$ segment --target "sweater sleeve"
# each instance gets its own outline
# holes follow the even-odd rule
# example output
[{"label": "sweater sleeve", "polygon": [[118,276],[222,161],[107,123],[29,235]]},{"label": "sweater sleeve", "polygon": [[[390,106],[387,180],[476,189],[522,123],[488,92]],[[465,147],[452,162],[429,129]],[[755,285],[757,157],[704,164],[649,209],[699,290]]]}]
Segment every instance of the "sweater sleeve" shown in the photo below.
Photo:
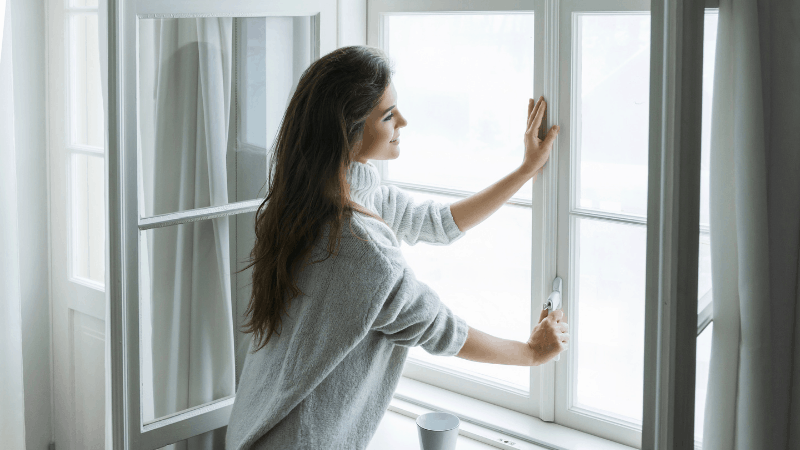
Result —
[{"label": "sweater sleeve", "polygon": [[449,204],[440,203],[430,200],[415,203],[412,195],[393,185],[381,185],[379,191],[380,197],[376,199],[375,205],[379,207],[381,215],[384,220],[394,232],[398,240],[404,241],[410,245],[415,245],[419,240],[436,245],[449,245],[461,238],[466,232],[460,230],[454,222]]},{"label": "sweater sleeve", "polygon": [[407,347],[420,346],[430,354],[444,356],[454,356],[461,350],[467,338],[468,326],[464,319],[454,314],[439,298],[438,294],[429,286],[416,278],[411,268],[404,264],[395,264],[395,275],[387,283],[388,295],[373,305],[368,316],[371,329],[382,333],[395,344]]}]

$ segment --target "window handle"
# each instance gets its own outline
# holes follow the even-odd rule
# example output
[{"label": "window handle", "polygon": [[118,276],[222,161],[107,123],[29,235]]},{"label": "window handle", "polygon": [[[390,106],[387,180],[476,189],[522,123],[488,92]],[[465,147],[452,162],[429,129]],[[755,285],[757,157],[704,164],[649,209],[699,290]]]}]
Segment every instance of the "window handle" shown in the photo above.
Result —
[{"label": "window handle", "polygon": [[[548,310],[548,314],[554,310],[561,308],[562,296],[562,278],[557,276],[554,280],[552,287],[552,291],[542,309]],[[554,362],[560,360],[560,354],[554,358]]]}]

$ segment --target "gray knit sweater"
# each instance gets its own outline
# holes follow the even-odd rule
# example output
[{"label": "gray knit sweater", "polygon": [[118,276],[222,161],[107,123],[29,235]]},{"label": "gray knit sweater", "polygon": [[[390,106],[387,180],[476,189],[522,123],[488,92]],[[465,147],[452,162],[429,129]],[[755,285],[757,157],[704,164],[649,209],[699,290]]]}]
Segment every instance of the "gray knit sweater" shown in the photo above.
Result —
[{"label": "gray knit sweater", "polygon": [[[266,346],[255,353],[247,353],[226,433],[226,450],[259,449],[365,449],[378,427],[400,378],[409,347],[420,346],[432,355],[452,356],[460,351],[467,338],[468,327],[464,319],[452,313],[431,287],[417,279],[401,254],[400,239],[412,245],[420,241],[436,245],[448,245],[464,236],[453,220],[449,205],[428,201],[414,203],[412,197],[395,186],[381,185],[377,168],[371,163],[352,162],[347,175],[353,200],[382,217],[386,224],[359,212],[343,226],[339,254],[309,266],[298,277],[298,286],[304,294],[294,299],[283,318],[281,335],[274,334]],[[322,239],[311,252],[314,261],[325,258],[328,228],[326,224]]]}]

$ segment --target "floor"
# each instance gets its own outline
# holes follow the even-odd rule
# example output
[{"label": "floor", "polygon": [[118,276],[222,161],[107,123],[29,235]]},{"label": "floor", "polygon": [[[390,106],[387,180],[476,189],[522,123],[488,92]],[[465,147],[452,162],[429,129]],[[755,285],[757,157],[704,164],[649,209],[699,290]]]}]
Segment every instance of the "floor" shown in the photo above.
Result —
[{"label": "floor", "polygon": [[[384,417],[370,443],[367,450],[416,450],[420,449],[416,420],[392,411],[386,411]],[[460,435],[457,442],[457,450],[496,450],[498,447],[491,446],[467,437]]]}]

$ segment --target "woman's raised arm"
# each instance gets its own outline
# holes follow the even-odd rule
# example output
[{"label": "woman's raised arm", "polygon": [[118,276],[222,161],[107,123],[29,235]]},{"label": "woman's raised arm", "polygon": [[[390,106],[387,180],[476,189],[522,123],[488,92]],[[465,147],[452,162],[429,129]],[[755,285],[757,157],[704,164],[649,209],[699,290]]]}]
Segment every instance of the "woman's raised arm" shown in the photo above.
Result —
[{"label": "woman's raised arm", "polygon": [[525,153],[523,162],[519,168],[487,188],[466,198],[451,204],[451,213],[456,224],[461,231],[466,231],[480,223],[494,213],[518,191],[526,182],[540,172],[543,166],[548,159],[553,142],[559,131],[559,126],[552,126],[544,140],[538,138],[539,130],[546,107],[546,103],[541,96],[540,101],[535,104],[533,99],[529,99],[527,128],[524,135]]}]

